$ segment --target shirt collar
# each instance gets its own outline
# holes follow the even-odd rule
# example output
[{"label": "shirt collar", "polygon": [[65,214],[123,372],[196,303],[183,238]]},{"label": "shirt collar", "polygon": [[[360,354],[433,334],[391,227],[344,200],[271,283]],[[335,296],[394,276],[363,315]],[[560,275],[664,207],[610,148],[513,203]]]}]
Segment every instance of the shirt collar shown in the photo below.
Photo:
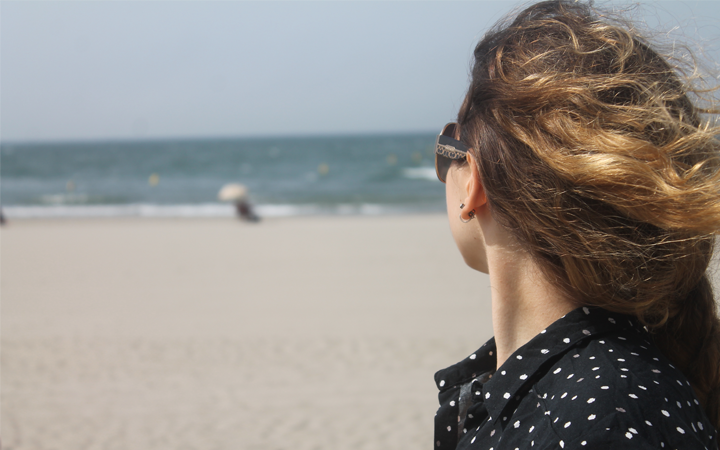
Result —
[{"label": "shirt collar", "polygon": [[[483,400],[493,422],[500,418],[509,404],[516,404],[519,394],[536,380],[536,376],[544,373],[541,369],[554,362],[562,355],[585,340],[613,330],[622,330],[639,327],[636,321],[628,316],[609,312],[598,307],[582,307],[572,311],[555,322],[513,353],[483,386]],[[464,383],[485,372],[494,372],[497,363],[495,342],[493,337],[477,351],[462,361],[435,374],[435,380],[438,388],[442,391]]]},{"label": "shirt collar", "polygon": [[440,391],[444,391],[455,386],[458,386],[471,380],[482,374],[494,372],[497,366],[495,338],[493,337],[475,352],[463,360],[449,367],[439,371],[434,375],[436,385]]}]

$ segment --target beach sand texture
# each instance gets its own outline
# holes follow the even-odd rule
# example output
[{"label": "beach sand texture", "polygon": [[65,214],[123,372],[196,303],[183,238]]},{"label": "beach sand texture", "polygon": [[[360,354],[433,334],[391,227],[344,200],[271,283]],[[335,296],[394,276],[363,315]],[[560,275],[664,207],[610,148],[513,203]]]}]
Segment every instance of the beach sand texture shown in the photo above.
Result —
[{"label": "beach sand texture", "polygon": [[267,220],[257,225],[218,219],[17,220],[2,230],[2,373],[1,436],[4,449],[58,450],[63,449],[313,449],[397,449],[430,448],[437,393],[433,380],[434,372],[468,355],[492,335],[488,278],[466,267],[453,242],[444,215],[415,215],[390,217],[313,217]]}]

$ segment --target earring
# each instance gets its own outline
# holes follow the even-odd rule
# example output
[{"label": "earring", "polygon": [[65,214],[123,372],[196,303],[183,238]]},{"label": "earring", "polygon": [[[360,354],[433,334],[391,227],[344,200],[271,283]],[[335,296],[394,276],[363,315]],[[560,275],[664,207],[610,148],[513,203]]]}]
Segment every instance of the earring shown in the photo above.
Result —
[{"label": "earring", "polygon": [[463,202],[460,206],[460,209],[463,209],[465,206]]},{"label": "earring", "polygon": [[470,222],[475,216],[475,212],[476,211],[472,210],[468,212],[468,219],[463,219],[462,214],[461,212],[459,216],[461,222],[466,223]]}]

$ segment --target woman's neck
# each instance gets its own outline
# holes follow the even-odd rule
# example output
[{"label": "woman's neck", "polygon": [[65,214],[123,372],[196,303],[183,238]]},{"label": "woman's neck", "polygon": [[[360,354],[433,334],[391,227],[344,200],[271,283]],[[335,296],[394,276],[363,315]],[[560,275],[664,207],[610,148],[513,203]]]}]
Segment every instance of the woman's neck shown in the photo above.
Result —
[{"label": "woman's neck", "polygon": [[492,295],[492,316],[497,352],[497,367],[501,366],[510,355],[555,321],[579,306],[564,295],[560,289],[550,283],[529,254],[516,249],[510,250],[504,246],[488,248],[488,264]]}]

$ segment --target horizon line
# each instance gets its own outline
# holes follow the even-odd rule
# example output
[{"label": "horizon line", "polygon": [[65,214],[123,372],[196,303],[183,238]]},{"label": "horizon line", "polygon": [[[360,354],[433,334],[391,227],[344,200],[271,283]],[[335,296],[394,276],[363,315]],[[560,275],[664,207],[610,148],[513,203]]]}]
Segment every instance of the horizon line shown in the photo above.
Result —
[{"label": "horizon line", "polygon": [[170,141],[175,142],[184,141],[188,142],[199,141],[246,140],[285,139],[302,139],[348,137],[373,137],[406,135],[437,134],[437,131],[423,130],[400,130],[396,131],[364,131],[342,132],[320,132],[264,134],[226,135],[169,136],[127,137],[81,138],[42,139],[32,140],[7,140],[0,138],[0,146],[29,145],[60,144],[60,145],[71,144],[127,143],[153,142]]}]

